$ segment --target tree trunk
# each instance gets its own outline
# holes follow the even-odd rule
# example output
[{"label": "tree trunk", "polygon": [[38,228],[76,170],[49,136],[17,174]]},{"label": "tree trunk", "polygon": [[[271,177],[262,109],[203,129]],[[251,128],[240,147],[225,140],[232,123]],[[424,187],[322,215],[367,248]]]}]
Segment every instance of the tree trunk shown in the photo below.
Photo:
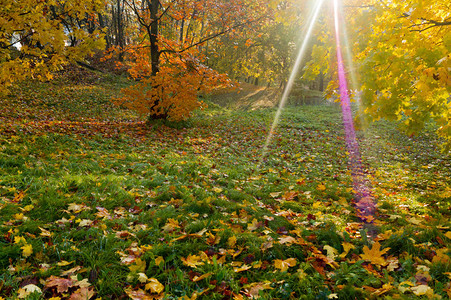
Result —
[{"label": "tree trunk", "polygon": [[319,76],[320,76],[319,81],[319,91],[323,92],[324,90],[324,74],[321,72]]},{"label": "tree trunk", "polygon": [[151,58],[152,72],[152,76],[156,76],[159,71],[159,62],[160,54],[158,46],[159,21],[158,20],[159,0],[151,0],[151,16],[150,16],[153,21],[150,28],[150,44]]},{"label": "tree trunk", "polygon": [[121,1],[123,0],[117,0],[117,44],[115,45],[119,46],[120,50],[119,55],[119,61],[123,61],[123,50],[125,45],[124,42],[124,33],[123,14],[123,4],[121,9]]},{"label": "tree trunk", "polygon": [[184,35],[184,27],[185,21],[183,18],[181,21],[179,36],[179,39],[180,43],[183,43],[184,39],[183,37]]}]

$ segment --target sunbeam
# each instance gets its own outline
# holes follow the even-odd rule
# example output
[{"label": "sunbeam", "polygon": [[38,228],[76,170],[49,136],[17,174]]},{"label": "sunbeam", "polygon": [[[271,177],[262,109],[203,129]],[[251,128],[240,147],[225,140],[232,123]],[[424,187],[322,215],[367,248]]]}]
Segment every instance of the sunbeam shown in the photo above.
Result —
[{"label": "sunbeam", "polygon": [[324,0],[321,0],[316,2],[309,20],[307,29],[303,37],[303,41],[288,81],[280,101],[278,109],[275,116],[271,127],[265,142],[261,159],[262,161],[266,155],[268,148],[273,136],[275,128],[277,127],[281,114],[290,93],[295,80],[298,73],[299,68],[303,59],[315,24],[317,19]]}]

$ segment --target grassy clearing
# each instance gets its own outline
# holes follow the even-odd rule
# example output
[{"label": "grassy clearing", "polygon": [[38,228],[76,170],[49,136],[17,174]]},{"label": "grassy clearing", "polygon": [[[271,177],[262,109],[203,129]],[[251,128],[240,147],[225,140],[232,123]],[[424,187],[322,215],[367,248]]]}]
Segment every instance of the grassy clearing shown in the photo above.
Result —
[{"label": "grassy clearing", "polygon": [[128,83],[117,77],[101,77],[98,81],[74,84],[61,80],[54,84],[29,83],[16,90],[14,96],[2,100],[0,151],[0,296],[6,299],[23,298],[85,299],[89,298],[180,299],[286,299],[443,298],[450,297],[451,256],[450,205],[451,201],[450,158],[439,153],[432,133],[409,139],[402,136],[389,124],[380,123],[361,133],[361,145],[366,168],[379,204],[374,222],[379,232],[375,241],[368,240],[365,228],[356,216],[339,109],[333,106],[307,106],[287,108],[266,157],[261,160],[264,141],[275,111],[271,109],[244,112],[212,109],[202,112],[187,122],[170,127],[164,124],[145,125],[129,112],[112,106],[107,99]]}]

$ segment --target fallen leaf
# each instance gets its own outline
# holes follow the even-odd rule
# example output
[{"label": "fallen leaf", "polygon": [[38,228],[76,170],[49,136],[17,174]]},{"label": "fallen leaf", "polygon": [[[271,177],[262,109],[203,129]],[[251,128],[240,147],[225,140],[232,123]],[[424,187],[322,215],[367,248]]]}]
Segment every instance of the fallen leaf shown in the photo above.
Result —
[{"label": "fallen leaf", "polygon": [[316,189],[319,191],[323,191],[326,190],[326,186],[323,184],[319,184]]},{"label": "fallen leaf", "polygon": [[291,201],[295,199],[294,198],[298,195],[298,192],[289,191],[287,192],[282,196],[283,200],[287,201]]},{"label": "fallen leaf", "polygon": [[84,219],[80,221],[79,224],[80,227],[88,227],[92,225],[93,221],[88,219]]},{"label": "fallen leaf", "polygon": [[274,289],[271,287],[271,283],[268,281],[264,281],[266,282],[256,282],[249,285],[245,288],[246,291],[251,297],[256,299],[259,298],[259,292],[263,290],[270,289]]},{"label": "fallen leaf", "polygon": [[128,288],[124,290],[127,295],[133,300],[153,300],[154,298],[149,295],[144,291],[140,289],[136,290],[132,290],[131,288]]},{"label": "fallen leaf", "polygon": [[23,256],[25,257],[29,257],[33,253],[33,249],[31,244],[27,244],[21,247],[21,248],[23,252],[22,253]]},{"label": "fallen leaf", "polygon": [[68,210],[73,212],[74,213],[78,213],[85,210],[90,210],[91,208],[83,204],[70,203],[68,207]]},{"label": "fallen leaf", "polygon": [[252,268],[252,266],[245,264],[240,267],[236,268],[234,268],[234,270],[236,273],[242,272],[248,270]]},{"label": "fallen leaf", "polygon": [[194,268],[198,268],[196,267],[204,264],[202,261],[201,257],[196,255],[188,255],[188,257],[186,258],[181,257],[182,262],[186,265]]},{"label": "fallen leaf", "polygon": [[212,190],[216,193],[220,193],[224,190],[222,188],[214,187]]},{"label": "fallen leaf", "polygon": [[351,249],[355,249],[355,247],[352,243],[344,242],[343,241],[342,246],[344,250],[344,252],[338,257],[343,258],[345,258],[347,254],[348,254]]},{"label": "fallen leaf", "polygon": [[411,287],[412,292],[416,295],[419,296],[426,295],[429,297],[433,296],[433,292],[432,288],[431,288],[427,285],[418,285],[420,286]]},{"label": "fallen leaf", "polygon": [[61,273],[60,275],[63,277],[74,274],[76,272],[83,268],[81,266],[77,266],[75,267],[74,267],[68,270]]},{"label": "fallen leaf", "polygon": [[46,237],[50,237],[54,234],[49,231],[43,228],[39,227],[38,227],[41,231],[40,236]]},{"label": "fallen leaf", "polygon": [[169,218],[167,222],[162,228],[163,232],[168,233],[174,232],[176,229],[180,228],[179,222],[176,220],[172,218]]},{"label": "fallen leaf", "polygon": [[134,262],[134,264],[128,266],[131,272],[145,272],[146,266],[146,262],[140,259],[141,258],[136,258]]},{"label": "fallen leaf", "polygon": [[276,198],[281,195],[281,192],[273,192],[271,194],[270,192],[270,196],[273,198]]},{"label": "fallen leaf", "polygon": [[148,278],[146,274],[141,272],[139,273],[138,274],[138,281],[142,283],[143,283],[147,282]]},{"label": "fallen leaf", "polygon": [[164,285],[163,285],[155,278],[151,278],[147,281],[149,281],[145,286],[145,290],[148,290],[152,293],[160,294],[164,289]]},{"label": "fallen leaf", "polygon": [[387,270],[391,272],[392,271],[393,271],[399,267],[399,263],[398,258],[395,257],[391,257],[387,259],[388,263]]},{"label": "fallen leaf", "polygon": [[194,276],[192,280],[194,282],[200,281],[211,276],[212,275],[214,274],[211,272],[204,274],[200,276]]},{"label": "fallen leaf", "polygon": [[219,235],[216,235],[216,236],[210,233],[209,232],[208,238],[207,236],[206,242],[208,245],[213,246],[219,243],[219,242],[221,238]]},{"label": "fallen leaf", "polygon": [[294,237],[290,236],[285,236],[280,238],[279,239],[279,243],[281,244],[285,244],[290,245],[294,243],[296,243],[296,239]]},{"label": "fallen leaf", "polygon": [[106,219],[110,219],[112,218],[110,214],[107,209],[106,209],[102,207],[97,207],[95,208],[99,211],[96,214],[97,217],[100,218]]},{"label": "fallen leaf", "polygon": [[45,287],[56,287],[58,293],[63,293],[68,291],[71,286],[72,288],[73,284],[73,280],[54,276],[52,275],[46,282]]},{"label": "fallen leaf", "polygon": [[66,261],[61,261],[56,264],[59,266],[66,266],[73,263],[73,261],[70,262]]},{"label": "fallen leaf", "polygon": [[260,224],[257,220],[257,219],[254,218],[251,223],[252,224],[248,224],[247,228],[249,231],[253,231],[259,228]]},{"label": "fallen leaf", "polygon": [[42,290],[37,286],[33,284],[29,284],[19,289],[18,294],[18,298],[22,299],[26,298],[31,294],[36,292],[40,294],[42,294]]},{"label": "fallen leaf", "polygon": [[274,260],[274,264],[275,268],[280,269],[282,273],[283,272],[287,271],[289,267],[294,267],[297,263],[296,259],[294,258],[289,258],[285,260],[282,260],[278,259]]},{"label": "fallen leaf", "polygon": [[335,259],[338,255],[338,251],[334,248],[328,245],[325,245],[323,248],[327,251],[327,255],[326,256],[331,260],[335,260]]},{"label": "fallen leaf", "polygon": [[156,267],[157,266],[161,266],[159,265],[164,264],[165,261],[163,257],[162,256],[158,256],[155,260]]},{"label": "fallen leaf", "polygon": [[69,300],[87,300],[91,299],[94,295],[95,293],[92,287],[82,287],[77,290],[70,296]]},{"label": "fallen leaf", "polygon": [[234,248],[236,244],[237,239],[236,236],[231,236],[233,237],[228,238],[227,243],[228,247],[230,248]]},{"label": "fallen leaf", "polygon": [[381,251],[380,248],[381,246],[379,242],[375,242],[370,250],[367,246],[364,246],[363,251],[364,253],[360,255],[361,259],[370,261],[373,264],[382,266],[386,266],[388,263],[384,258],[382,255],[386,253],[390,248],[386,248]]}]

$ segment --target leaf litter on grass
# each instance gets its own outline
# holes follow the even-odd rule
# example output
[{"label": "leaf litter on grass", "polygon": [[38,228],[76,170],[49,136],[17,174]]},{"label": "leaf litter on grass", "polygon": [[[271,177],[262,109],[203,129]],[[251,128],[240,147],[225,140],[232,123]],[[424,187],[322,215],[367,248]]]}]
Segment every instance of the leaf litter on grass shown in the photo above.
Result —
[{"label": "leaf litter on grass", "polygon": [[[306,106],[301,108],[288,108],[269,148],[264,162],[260,165],[260,156],[273,111],[235,112],[215,111],[197,115],[185,127],[175,128],[160,124],[149,126],[132,119],[124,123],[121,110],[111,114],[112,119],[71,120],[71,115],[59,113],[60,105],[52,106],[55,118],[26,115],[19,121],[14,114],[5,117],[0,140],[0,210],[1,214],[0,241],[0,296],[4,298],[31,297],[33,293],[44,298],[77,299],[129,297],[133,299],[263,299],[368,298],[403,298],[422,297],[444,299],[450,296],[450,176],[449,159],[435,149],[432,137],[405,139],[386,124],[377,124],[366,132],[362,139],[364,162],[378,202],[378,209],[373,221],[378,230],[375,241],[369,239],[352,203],[353,193],[339,113],[334,106]],[[43,85],[34,96],[42,106],[55,96],[42,97]],[[83,88],[70,87],[82,98],[87,94]],[[38,111],[31,101],[25,102],[29,112]]]}]

